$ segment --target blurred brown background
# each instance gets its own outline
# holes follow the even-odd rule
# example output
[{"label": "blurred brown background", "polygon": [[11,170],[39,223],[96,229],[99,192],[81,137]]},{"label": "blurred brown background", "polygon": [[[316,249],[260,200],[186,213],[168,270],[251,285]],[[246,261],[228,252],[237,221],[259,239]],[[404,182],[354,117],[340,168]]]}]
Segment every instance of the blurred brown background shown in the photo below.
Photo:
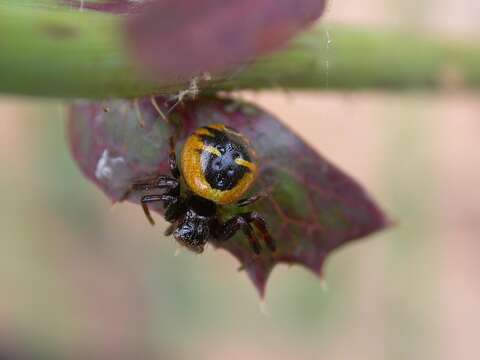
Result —
[{"label": "blurred brown background", "polygon": [[[342,248],[329,259],[326,268],[327,291],[313,275],[302,268],[281,266],[274,271],[267,292],[267,304],[261,304],[246,275],[236,271],[237,261],[220,251],[208,250],[202,257],[184,252],[175,257],[176,243],[161,236],[163,225],[151,228],[138,207],[124,203],[113,208],[99,190],[81,176],[68,152],[64,136],[62,103],[7,97],[0,98],[0,272],[0,346],[30,348],[37,356],[74,355],[78,358],[199,359],[470,359],[480,358],[480,280],[480,190],[480,153],[478,149],[480,129],[480,95],[447,90],[434,93],[331,92],[313,93],[251,93],[238,96],[255,101],[282,118],[320,152],[358,179],[398,223],[394,229]],[[404,29],[454,38],[475,37],[480,26],[480,3],[473,0],[348,0],[331,2],[325,21]],[[330,31],[331,47],[335,46],[335,31]]]}]

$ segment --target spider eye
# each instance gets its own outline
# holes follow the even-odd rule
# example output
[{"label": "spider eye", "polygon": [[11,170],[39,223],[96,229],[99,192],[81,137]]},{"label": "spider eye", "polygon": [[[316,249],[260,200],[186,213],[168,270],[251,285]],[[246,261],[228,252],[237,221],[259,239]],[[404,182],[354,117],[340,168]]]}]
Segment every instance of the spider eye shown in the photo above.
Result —
[{"label": "spider eye", "polygon": [[234,174],[234,169],[231,167],[230,167],[227,172],[228,177],[229,176],[233,176]]}]

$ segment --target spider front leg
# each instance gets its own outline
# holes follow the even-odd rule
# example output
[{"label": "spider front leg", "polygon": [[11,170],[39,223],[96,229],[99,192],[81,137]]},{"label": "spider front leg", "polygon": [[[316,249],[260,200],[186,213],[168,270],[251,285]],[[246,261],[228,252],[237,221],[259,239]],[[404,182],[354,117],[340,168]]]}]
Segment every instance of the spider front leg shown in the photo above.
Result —
[{"label": "spider front leg", "polygon": [[142,207],[147,218],[151,225],[154,225],[155,223],[149,209],[148,204],[156,202],[163,202],[164,208],[166,208],[164,217],[166,221],[172,222],[176,220],[185,210],[185,206],[178,196],[165,194],[161,195],[146,195],[142,197],[141,202]]},{"label": "spider front leg", "polygon": [[147,205],[152,202],[163,202],[164,209],[166,209],[165,214],[165,218],[168,222],[175,218],[180,211],[179,201],[180,193],[180,185],[178,180],[174,178],[162,175],[155,178],[149,181],[134,183],[124,195],[122,201],[128,198],[132,192],[143,192],[157,189],[166,190],[164,194],[158,195],[159,194],[144,195],[141,199],[141,204],[144,212],[150,224],[154,225],[154,221]]},{"label": "spider front leg", "polygon": [[175,196],[179,196],[180,192],[180,185],[178,180],[168,176],[163,175],[156,177],[149,180],[144,180],[140,182],[132,184],[119,201],[125,201],[133,192],[142,191],[148,191],[156,189],[167,190],[166,193],[167,194]]}]

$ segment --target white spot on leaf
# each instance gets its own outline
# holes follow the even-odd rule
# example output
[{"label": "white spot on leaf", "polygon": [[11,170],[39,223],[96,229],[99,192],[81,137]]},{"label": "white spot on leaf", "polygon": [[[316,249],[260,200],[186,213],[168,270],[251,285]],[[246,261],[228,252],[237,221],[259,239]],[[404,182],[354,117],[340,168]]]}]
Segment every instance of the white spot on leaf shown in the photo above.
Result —
[{"label": "white spot on leaf", "polygon": [[108,149],[105,149],[97,163],[95,174],[96,178],[101,181],[106,180],[111,180],[115,175],[115,170],[119,168],[119,167],[123,168],[126,166],[125,161],[122,157],[111,157],[109,153]]}]

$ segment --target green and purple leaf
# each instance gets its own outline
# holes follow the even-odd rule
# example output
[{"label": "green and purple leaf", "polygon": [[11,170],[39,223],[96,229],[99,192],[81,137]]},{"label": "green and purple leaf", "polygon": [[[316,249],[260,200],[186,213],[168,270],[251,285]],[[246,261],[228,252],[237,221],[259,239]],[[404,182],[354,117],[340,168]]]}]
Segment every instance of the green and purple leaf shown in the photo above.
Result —
[{"label": "green and purple leaf", "polygon": [[[326,258],[333,250],[350,241],[366,236],[387,226],[387,220],[381,211],[356,182],[325,159],[273,116],[255,106],[234,100],[211,98],[205,98],[180,105],[169,114],[169,119],[181,127],[177,153],[181,148],[183,141],[197,127],[213,123],[224,123],[245,134],[252,142],[259,156],[260,174],[252,193],[268,190],[269,196],[250,207],[264,215],[278,248],[274,254],[264,248],[260,256],[255,256],[243,234],[238,234],[228,242],[214,245],[227,250],[239,260],[262,296],[271,270],[279,263],[300,264],[319,274]],[[72,107],[68,130],[72,153],[84,174],[98,186],[114,201],[119,201],[134,180],[168,172],[168,139],[173,129],[161,117],[150,99],[144,99],[138,102],[114,101],[100,103],[78,102]],[[158,98],[157,102],[165,114],[169,110],[162,99]],[[226,209],[222,216],[227,217],[238,211],[233,207]]]}]

